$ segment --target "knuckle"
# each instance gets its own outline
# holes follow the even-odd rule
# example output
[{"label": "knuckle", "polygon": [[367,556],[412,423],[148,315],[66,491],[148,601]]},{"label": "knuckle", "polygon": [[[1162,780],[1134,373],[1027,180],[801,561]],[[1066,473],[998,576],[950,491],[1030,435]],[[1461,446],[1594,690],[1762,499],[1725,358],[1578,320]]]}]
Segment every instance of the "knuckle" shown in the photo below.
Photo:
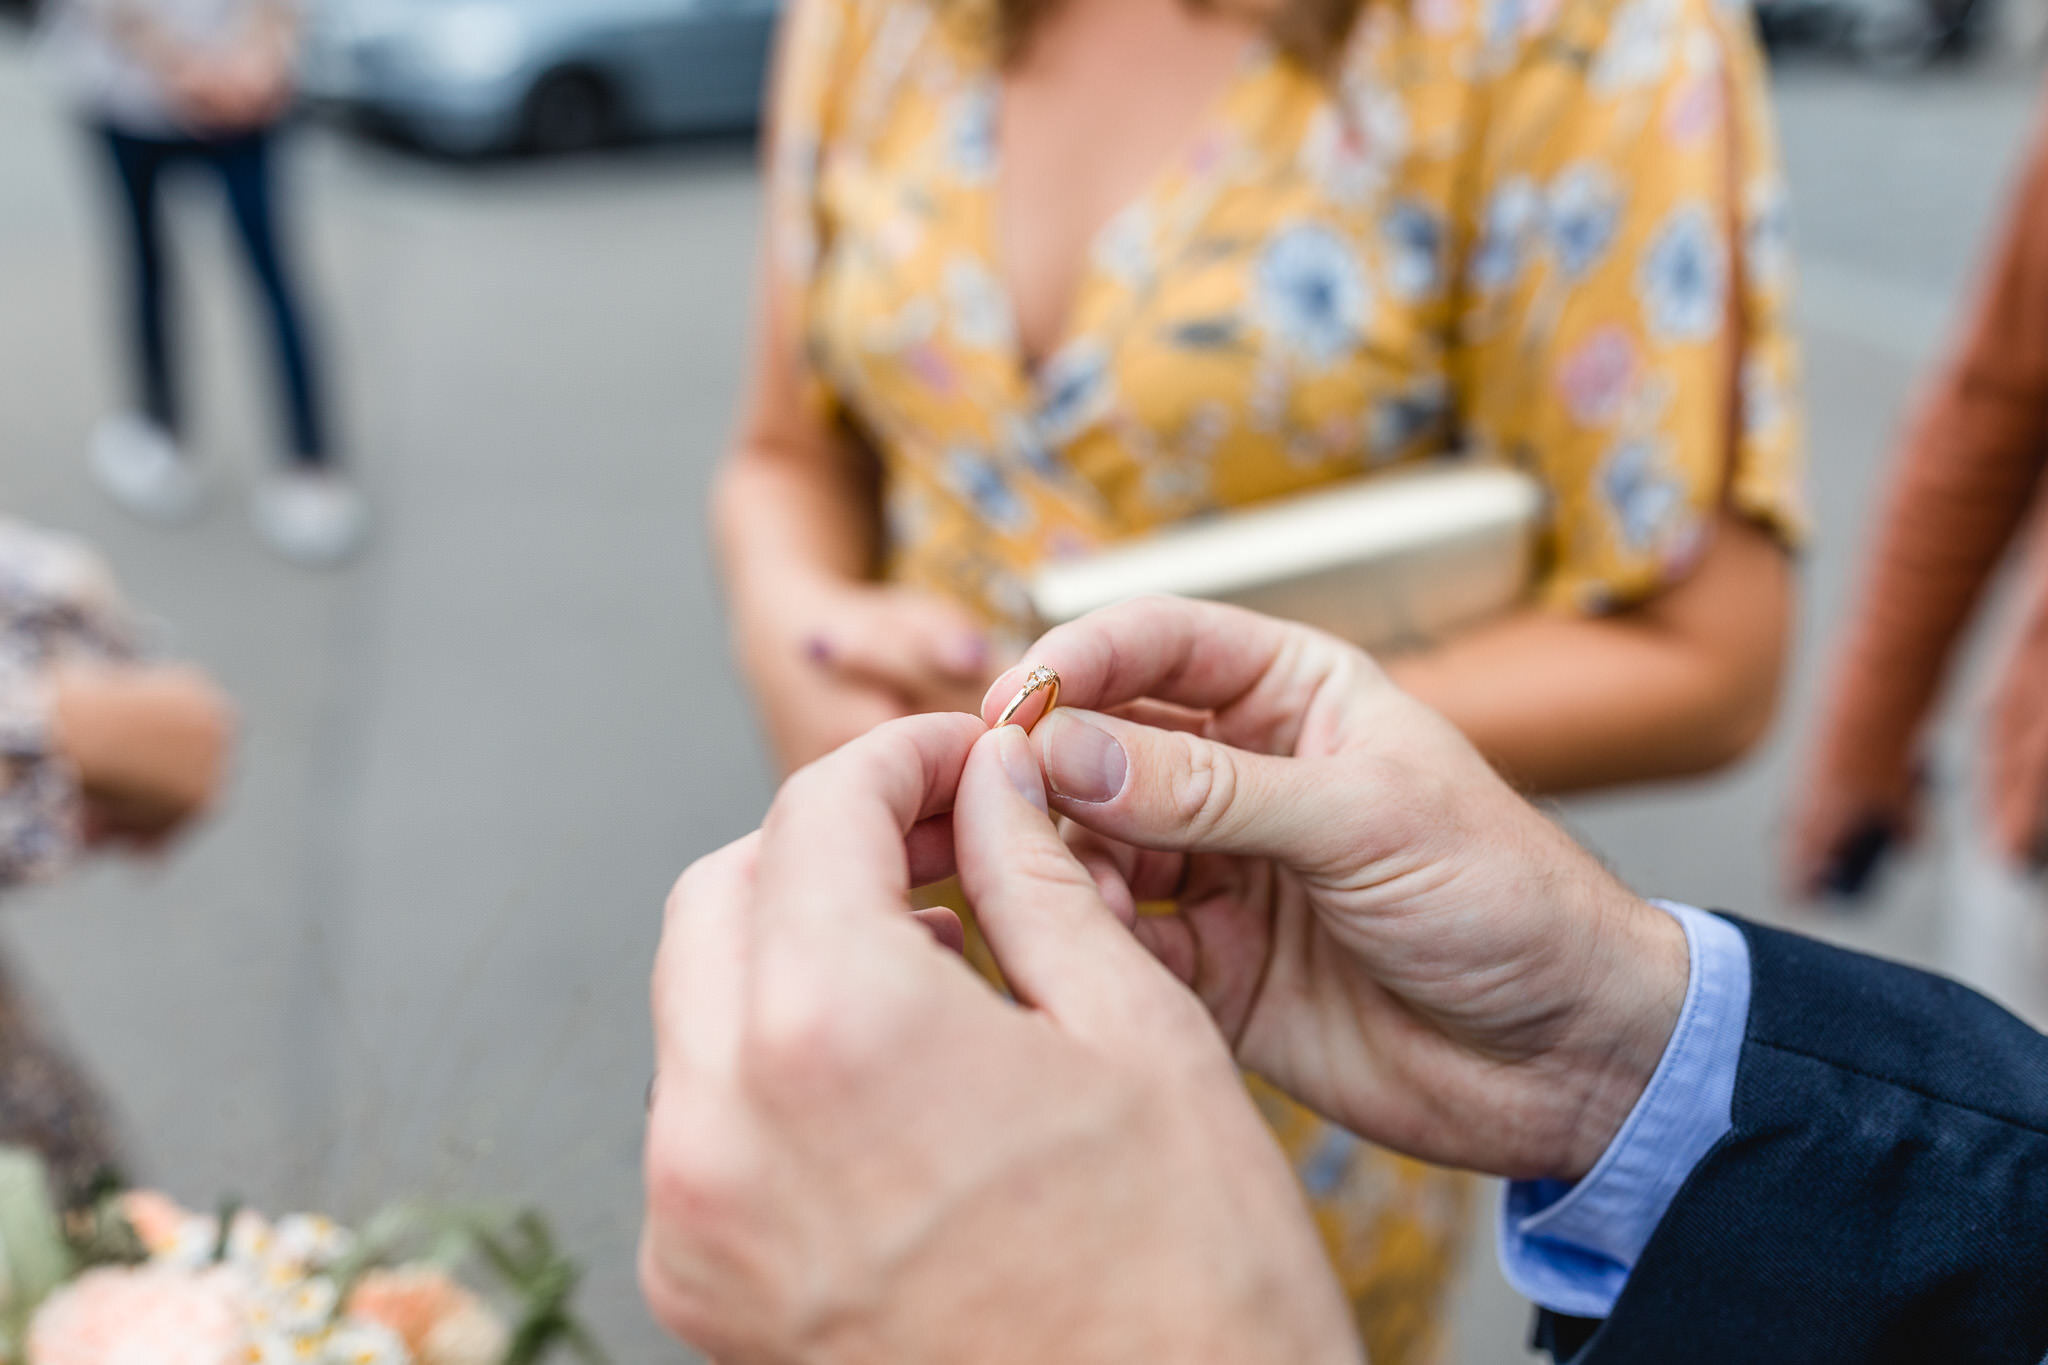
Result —
[{"label": "knuckle", "polygon": [[671,925],[686,915],[693,905],[700,903],[708,893],[710,881],[713,875],[713,854],[696,860],[686,868],[673,885],[665,901],[664,912],[665,923]]},{"label": "knuckle", "polygon": [[850,1008],[843,1004],[823,971],[782,969],[763,980],[742,1047],[742,1070],[750,1085],[764,1097],[799,1099],[811,1103],[858,1085],[878,1056],[885,1050],[883,1012],[875,1007]]},{"label": "knuckle", "polygon": [[1180,738],[1182,761],[1176,765],[1171,779],[1170,808],[1175,819],[1197,840],[1212,835],[1226,826],[1237,791],[1239,773],[1223,747],[1185,736]]},{"label": "knuckle", "polygon": [[734,1234],[743,1226],[755,1183],[753,1147],[738,1130],[738,1107],[712,1099],[684,1086],[665,1083],[650,1126],[645,1175],[650,1221],[685,1237],[721,1240]]}]

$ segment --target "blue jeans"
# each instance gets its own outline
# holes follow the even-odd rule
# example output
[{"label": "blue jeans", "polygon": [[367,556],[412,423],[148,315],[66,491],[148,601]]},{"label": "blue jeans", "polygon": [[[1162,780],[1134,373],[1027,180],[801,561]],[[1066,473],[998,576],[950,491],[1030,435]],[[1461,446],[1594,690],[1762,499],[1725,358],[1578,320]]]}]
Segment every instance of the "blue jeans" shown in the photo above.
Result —
[{"label": "blue jeans", "polygon": [[169,339],[166,301],[170,286],[161,219],[161,190],[164,173],[181,163],[202,165],[218,176],[271,327],[290,449],[297,460],[308,465],[324,464],[329,451],[319,393],[298,298],[278,234],[271,165],[272,130],[264,129],[217,139],[139,137],[107,126],[99,130],[118,178],[131,248],[132,356],[141,405],[150,418],[175,435],[180,429],[181,406]]}]

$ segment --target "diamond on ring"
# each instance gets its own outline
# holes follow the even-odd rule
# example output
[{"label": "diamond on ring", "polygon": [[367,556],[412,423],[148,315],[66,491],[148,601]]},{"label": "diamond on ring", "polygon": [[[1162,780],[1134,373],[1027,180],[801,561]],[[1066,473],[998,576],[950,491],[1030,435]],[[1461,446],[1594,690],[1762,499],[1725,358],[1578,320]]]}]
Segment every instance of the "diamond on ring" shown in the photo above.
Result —
[{"label": "diamond on ring", "polygon": [[1034,668],[1027,676],[1021,688],[1003,710],[996,721],[996,728],[1009,724],[1025,703],[1034,695],[1041,691],[1047,692],[1046,702],[1037,719],[1041,719],[1056,706],[1060,682],[1058,674],[1051,668],[1041,665]]}]

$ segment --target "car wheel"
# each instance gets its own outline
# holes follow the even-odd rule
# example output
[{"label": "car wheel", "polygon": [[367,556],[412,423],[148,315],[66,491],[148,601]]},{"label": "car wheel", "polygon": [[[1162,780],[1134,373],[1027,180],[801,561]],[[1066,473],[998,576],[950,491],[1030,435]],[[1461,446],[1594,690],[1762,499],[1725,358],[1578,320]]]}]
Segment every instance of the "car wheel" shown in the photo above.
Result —
[{"label": "car wheel", "polygon": [[555,72],[543,78],[528,97],[525,122],[526,140],[532,150],[545,154],[579,151],[607,143],[616,133],[615,103],[608,87],[592,74],[576,71]]}]

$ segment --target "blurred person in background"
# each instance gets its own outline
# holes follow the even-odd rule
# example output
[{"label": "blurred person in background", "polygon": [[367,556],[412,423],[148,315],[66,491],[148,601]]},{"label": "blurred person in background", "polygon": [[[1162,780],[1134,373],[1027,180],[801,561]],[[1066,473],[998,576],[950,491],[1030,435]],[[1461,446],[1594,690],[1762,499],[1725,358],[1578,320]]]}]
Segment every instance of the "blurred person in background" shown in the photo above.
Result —
[{"label": "blurred person in background", "polygon": [[48,36],[50,55],[115,174],[127,244],[130,298],[128,327],[137,409],[103,421],[92,442],[89,465],[104,490],[129,511],[151,521],[174,522],[194,514],[202,495],[199,473],[181,442],[185,432],[162,205],[165,178],[183,166],[204,166],[219,180],[270,324],[286,430],[286,458],[255,495],[255,527],[273,550],[292,561],[317,567],[344,560],[363,539],[367,516],[362,496],[337,468],[300,292],[280,231],[274,161],[279,129],[292,104],[297,18],[286,0],[54,0]]},{"label": "blurred person in background", "polygon": [[[230,715],[218,689],[193,668],[140,662],[133,623],[104,565],[84,547],[0,516],[0,891],[55,874],[92,848],[159,849],[206,811],[222,786]],[[46,1032],[0,961],[0,1143],[28,1146],[45,1155],[64,1196],[79,1197],[115,1159],[106,1110],[88,1079]]]},{"label": "blurred person in background", "polygon": [[[1903,440],[1866,565],[1861,593],[1842,636],[1820,731],[1796,799],[1787,872],[1792,889],[1802,897],[1861,894],[1886,849],[1920,832],[1923,755],[1934,710],[1994,571],[2027,524],[2042,521],[2036,493],[2048,458],[2048,113],[2044,113],[2017,190],[1962,332],[1935,375]],[[1961,798],[1971,812],[1954,853],[1964,864],[1983,861],[1984,845],[2010,874],[2031,874],[2048,864],[2048,544],[2036,532],[2036,548],[2022,568],[2019,627],[2000,666],[1978,738],[1977,792]],[[1995,939],[2014,929],[1989,902],[2001,900],[1996,870],[1950,898],[1958,914],[1988,913],[1992,921],[1977,927]],[[1979,959],[1995,976],[2004,953],[1965,942],[1951,934],[1951,952]],[[1981,983],[2001,994],[2015,983],[1994,978]],[[2019,903],[2038,903],[2038,892],[2020,891]],[[1967,961],[1948,964],[1976,978]]]},{"label": "blurred person in background", "polygon": [[[1035,565],[1176,522],[1461,451],[1523,464],[1546,484],[1554,512],[1533,603],[1391,669],[1521,784],[1548,793],[1700,772],[1738,757],[1765,729],[1780,684],[1801,462],[1781,188],[1760,63],[1743,11],[1700,0],[1565,0],[1551,4],[1278,0],[1251,12],[1162,0],[796,0],[785,23],[770,110],[769,225],[752,394],[719,482],[716,513],[737,646],[782,764],[794,768],[881,721],[918,710],[967,709],[1035,631],[1024,584]],[[1302,1178],[1375,1362],[1433,1360],[1468,1207],[1464,1180],[1380,1153],[1271,1094],[1266,1109]]]}]

